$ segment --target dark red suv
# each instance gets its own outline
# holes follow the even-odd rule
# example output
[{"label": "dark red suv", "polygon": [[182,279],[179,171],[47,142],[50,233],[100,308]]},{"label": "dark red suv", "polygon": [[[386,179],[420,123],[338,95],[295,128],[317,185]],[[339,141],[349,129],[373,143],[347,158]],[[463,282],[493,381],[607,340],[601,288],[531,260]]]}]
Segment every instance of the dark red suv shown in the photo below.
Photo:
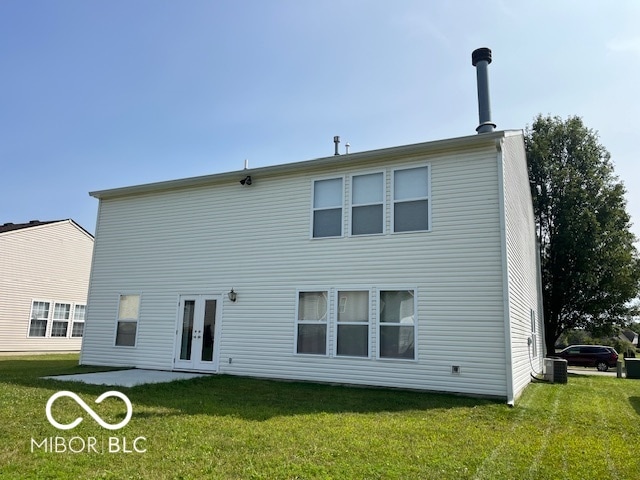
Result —
[{"label": "dark red suv", "polygon": [[607,371],[609,367],[615,367],[618,359],[618,355],[615,349],[611,347],[594,345],[572,345],[557,353],[550,356],[566,359],[569,365],[576,366],[595,367],[600,371]]}]

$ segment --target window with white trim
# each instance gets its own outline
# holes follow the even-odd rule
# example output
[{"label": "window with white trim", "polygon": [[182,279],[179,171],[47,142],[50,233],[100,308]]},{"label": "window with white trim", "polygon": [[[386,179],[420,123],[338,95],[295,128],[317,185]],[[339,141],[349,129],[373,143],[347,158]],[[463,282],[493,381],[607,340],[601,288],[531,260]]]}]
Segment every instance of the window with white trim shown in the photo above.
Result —
[{"label": "window with white trim", "polygon": [[328,298],[328,291],[300,291],[298,294],[298,299],[296,325],[296,353],[301,354],[327,355],[327,325],[329,305]]},{"label": "window with white trim", "polygon": [[343,178],[332,178],[334,179],[318,180],[314,181],[313,202],[313,230],[312,234],[313,238],[332,237],[338,237],[342,236],[343,217]]},{"label": "window with white trim", "polygon": [[71,337],[82,337],[84,330],[86,309],[86,305],[76,304],[74,308],[73,320],[72,325]]},{"label": "window with white trim", "polygon": [[420,167],[394,170],[393,175],[393,232],[426,231],[430,229],[429,220],[430,189],[429,182],[429,166],[424,166]]},{"label": "window with white trim", "polygon": [[47,332],[47,327],[49,318],[50,302],[40,301],[33,301],[31,311],[29,332],[28,337],[45,337]]},{"label": "window with white trim", "polygon": [[378,353],[380,358],[415,359],[415,321],[416,303],[414,290],[381,290],[379,294],[378,317],[379,332],[378,337]]},{"label": "window with white trim", "polygon": [[337,292],[336,354],[338,356],[369,357],[369,340],[370,332],[369,328],[370,320],[370,308],[369,291],[346,291],[342,290]]},{"label": "window with white trim", "polygon": [[531,353],[533,358],[537,358],[537,348],[536,317],[536,312],[532,309],[530,310],[531,328]]},{"label": "window with white trim", "polygon": [[120,295],[119,300],[115,346],[135,346],[136,340],[137,326],[139,318],[140,302],[140,295],[136,294],[128,294],[124,295]]},{"label": "window with white trim", "polygon": [[51,337],[67,337],[71,308],[71,304],[67,303],[55,303],[54,306],[52,327],[51,330]]},{"label": "window with white trim", "polygon": [[351,183],[351,235],[380,234],[384,232],[384,192],[385,194],[384,173],[376,173],[352,176]]}]

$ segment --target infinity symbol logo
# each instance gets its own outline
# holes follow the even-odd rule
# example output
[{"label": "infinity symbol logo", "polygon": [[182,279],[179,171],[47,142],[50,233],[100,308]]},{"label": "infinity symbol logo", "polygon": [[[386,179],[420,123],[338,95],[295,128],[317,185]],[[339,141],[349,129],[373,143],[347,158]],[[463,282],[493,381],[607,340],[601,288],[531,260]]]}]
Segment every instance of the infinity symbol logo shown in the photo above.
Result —
[{"label": "infinity symbol logo", "polygon": [[79,396],[72,392],[68,391],[59,391],[50,397],[46,405],[46,415],[49,422],[55,427],[61,430],[69,430],[74,428],[83,421],[83,417],[78,417],[72,422],[66,425],[58,423],[52,416],[51,411],[51,407],[56,400],[61,397],[70,397],[77,403],[101,426],[106,429],[115,430],[122,428],[130,421],[133,411],[131,403],[127,396],[120,392],[116,391],[108,391],[99,396],[94,403],[101,403],[105,398],[112,397],[117,397],[123,400],[127,408],[127,414],[122,422],[115,424],[110,424],[103,421]]}]

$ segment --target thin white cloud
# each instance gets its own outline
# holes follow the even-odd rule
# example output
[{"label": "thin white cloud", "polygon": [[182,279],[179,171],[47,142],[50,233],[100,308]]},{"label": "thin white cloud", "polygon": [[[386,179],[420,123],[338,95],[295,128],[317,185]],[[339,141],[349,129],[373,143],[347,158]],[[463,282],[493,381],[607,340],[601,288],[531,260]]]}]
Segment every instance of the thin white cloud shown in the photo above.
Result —
[{"label": "thin white cloud", "polygon": [[615,38],[611,40],[607,43],[607,47],[610,51],[622,53],[631,53],[640,56],[640,35],[639,37],[625,38]]}]

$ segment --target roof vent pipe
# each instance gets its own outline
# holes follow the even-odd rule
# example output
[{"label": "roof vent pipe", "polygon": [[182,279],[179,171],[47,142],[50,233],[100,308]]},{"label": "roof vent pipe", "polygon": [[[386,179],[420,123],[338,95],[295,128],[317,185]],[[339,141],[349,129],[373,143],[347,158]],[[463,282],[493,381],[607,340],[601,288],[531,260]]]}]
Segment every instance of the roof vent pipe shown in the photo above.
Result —
[{"label": "roof vent pipe", "polygon": [[340,142],[340,137],[335,135],[333,140],[335,145],[335,151],[334,155],[340,155],[339,153],[338,146]]},{"label": "roof vent pipe", "polygon": [[478,104],[479,112],[479,125],[476,129],[477,133],[487,133],[492,132],[497,125],[491,121],[491,112],[489,91],[488,70],[488,66],[492,60],[492,51],[488,48],[480,48],[473,51],[472,56],[472,65],[476,67],[477,77]]}]

